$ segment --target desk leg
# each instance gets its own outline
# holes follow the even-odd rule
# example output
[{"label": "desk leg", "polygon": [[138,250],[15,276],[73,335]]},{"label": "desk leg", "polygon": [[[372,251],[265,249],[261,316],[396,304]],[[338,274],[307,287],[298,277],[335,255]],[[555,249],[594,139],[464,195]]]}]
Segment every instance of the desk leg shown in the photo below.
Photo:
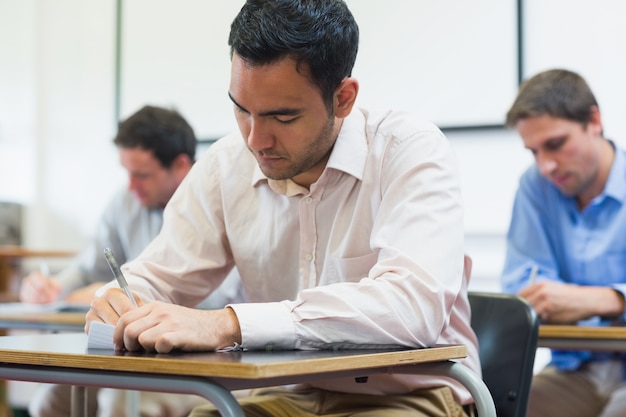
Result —
[{"label": "desk leg", "polygon": [[13,267],[12,262],[14,261],[10,258],[4,258],[0,257],[0,292],[4,293],[8,292],[11,286],[11,283],[13,271]]},{"label": "desk leg", "polygon": [[140,391],[132,390],[125,390],[125,411],[127,417],[139,417],[139,411],[140,395],[141,395]]},{"label": "desk leg", "polygon": [[86,388],[83,386],[72,386],[71,391],[71,417],[87,417],[87,401]]},{"label": "desk leg", "polygon": [[[10,286],[10,282],[13,272],[12,264],[13,260],[9,258],[0,257],[0,302],[5,300],[8,296]],[[9,417],[12,415],[7,390],[8,392],[8,383],[4,380],[0,380],[0,417]],[[6,335],[6,331],[0,329],[0,336]]]},{"label": "desk leg", "polygon": [[401,373],[442,376],[442,375],[456,380],[466,387],[472,396],[475,402],[478,416],[483,417],[497,417],[495,406],[493,399],[489,390],[483,381],[473,372],[467,367],[459,363],[452,361],[447,361],[443,362],[437,362],[395,367],[391,368],[390,372],[397,373]]}]

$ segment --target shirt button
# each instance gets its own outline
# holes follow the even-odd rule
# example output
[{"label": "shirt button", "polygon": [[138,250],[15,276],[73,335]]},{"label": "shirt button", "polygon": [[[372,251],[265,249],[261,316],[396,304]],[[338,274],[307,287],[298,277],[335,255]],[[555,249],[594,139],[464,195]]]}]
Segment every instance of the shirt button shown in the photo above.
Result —
[{"label": "shirt button", "polygon": [[309,196],[305,198],[306,205],[307,204],[313,203],[311,202],[313,201],[312,197]]},{"label": "shirt button", "polygon": [[308,252],[305,256],[305,259],[310,262],[313,258],[311,254],[309,253]]}]

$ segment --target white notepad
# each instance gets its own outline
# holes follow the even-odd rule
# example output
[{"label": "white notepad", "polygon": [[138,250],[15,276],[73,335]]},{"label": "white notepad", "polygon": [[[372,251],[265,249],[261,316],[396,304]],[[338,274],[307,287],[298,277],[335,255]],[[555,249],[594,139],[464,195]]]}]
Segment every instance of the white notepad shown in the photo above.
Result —
[{"label": "white notepad", "polygon": [[114,326],[110,324],[107,324],[99,322],[91,322],[88,335],[88,349],[108,349],[113,350],[114,348],[113,338],[114,330]]}]

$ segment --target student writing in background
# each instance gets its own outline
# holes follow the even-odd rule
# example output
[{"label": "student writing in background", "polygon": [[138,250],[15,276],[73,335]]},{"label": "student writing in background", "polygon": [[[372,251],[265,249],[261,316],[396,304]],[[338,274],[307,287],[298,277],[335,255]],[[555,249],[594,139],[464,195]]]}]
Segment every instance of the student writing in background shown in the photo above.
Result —
[{"label": "student writing in background", "polygon": [[[110,247],[120,264],[136,257],[158,233],[161,228],[164,208],[179,185],[194,164],[197,141],[192,128],[177,111],[151,106],[145,106],[121,123],[114,142],[118,149],[121,164],[128,172],[128,187],[115,195],[103,214],[94,239],[71,266],[52,277],[35,272],[26,277],[20,289],[20,299],[27,302],[46,303],[61,299],[82,303],[90,303],[96,290],[114,278],[104,256],[104,248]],[[141,417],[178,417],[203,400],[199,396],[146,393],[141,393],[140,413]],[[58,417],[70,415],[70,387],[59,385],[43,385],[29,406],[29,412],[34,417]],[[107,417],[124,416],[123,390],[88,388],[90,416]],[[233,272],[219,289],[200,303],[199,308],[221,308],[229,302],[242,300],[243,296],[237,275]]]},{"label": "student writing in background", "polygon": [[[116,324],[114,339],[116,347],[130,349],[203,351],[239,345],[246,349],[305,349],[428,346],[450,343],[467,344],[468,357],[460,361],[480,375],[476,338],[470,326],[470,315],[464,271],[463,210],[457,161],[446,138],[436,126],[414,114],[398,111],[357,109],[355,103],[360,85],[351,74],[358,50],[358,27],[345,3],[339,0],[248,0],[232,23],[229,41],[231,49],[231,77],[228,89],[239,130],[218,140],[196,164],[167,205],[162,231],[139,257],[121,267],[131,289],[141,300],[137,308],[113,282],[104,287],[87,314],[88,326],[95,321]],[[465,388],[448,379],[423,375],[400,375],[389,373],[358,384],[353,378],[322,380],[299,386],[260,389],[241,401],[247,416],[464,416],[472,400]],[[223,309],[206,311],[193,308],[197,301],[211,292],[236,266],[251,303],[232,304]],[[209,405],[193,410],[192,416],[218,416],[216,409]]]},{"label": "student writing in background", "polygon": [[[501,282],[505,291],[519,294],[531,303],[544,323],[560,324],[583,323],[587,325],[604,326],[625,321],[624,296],[626,286],[626,152],[604,136],[600,108],[586,81],[576,73],[560,69],[552,69],[538,74],[524,82],[507,116],[507,125],[517,129],[527,149],[533,153],[536,162],[522,176],[515,199],[508,237],[506,260]],[[534,378],[528,412],[528,417],[612,417],[623,416],[626,409],[625,355],[620,353],[553,351],[551,363]]]}]

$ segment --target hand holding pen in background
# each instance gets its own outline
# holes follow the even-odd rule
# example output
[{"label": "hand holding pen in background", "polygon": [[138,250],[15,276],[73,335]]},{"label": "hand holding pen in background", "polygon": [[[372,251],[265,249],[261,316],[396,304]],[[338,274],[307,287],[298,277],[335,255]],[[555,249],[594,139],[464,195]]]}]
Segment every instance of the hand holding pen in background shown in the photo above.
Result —
[{"label": "hand holding pen in background", "polygon": [[61,287],[57,281],[52,277],[50,275],[50,271],[47,263],[43,259],[40,263],[39,271],[34,271],[25,277],[24,277],[21,286],[20,284],[19,297],[20,301],[28,303],[46,304],[58,301],[61,294]]}]

